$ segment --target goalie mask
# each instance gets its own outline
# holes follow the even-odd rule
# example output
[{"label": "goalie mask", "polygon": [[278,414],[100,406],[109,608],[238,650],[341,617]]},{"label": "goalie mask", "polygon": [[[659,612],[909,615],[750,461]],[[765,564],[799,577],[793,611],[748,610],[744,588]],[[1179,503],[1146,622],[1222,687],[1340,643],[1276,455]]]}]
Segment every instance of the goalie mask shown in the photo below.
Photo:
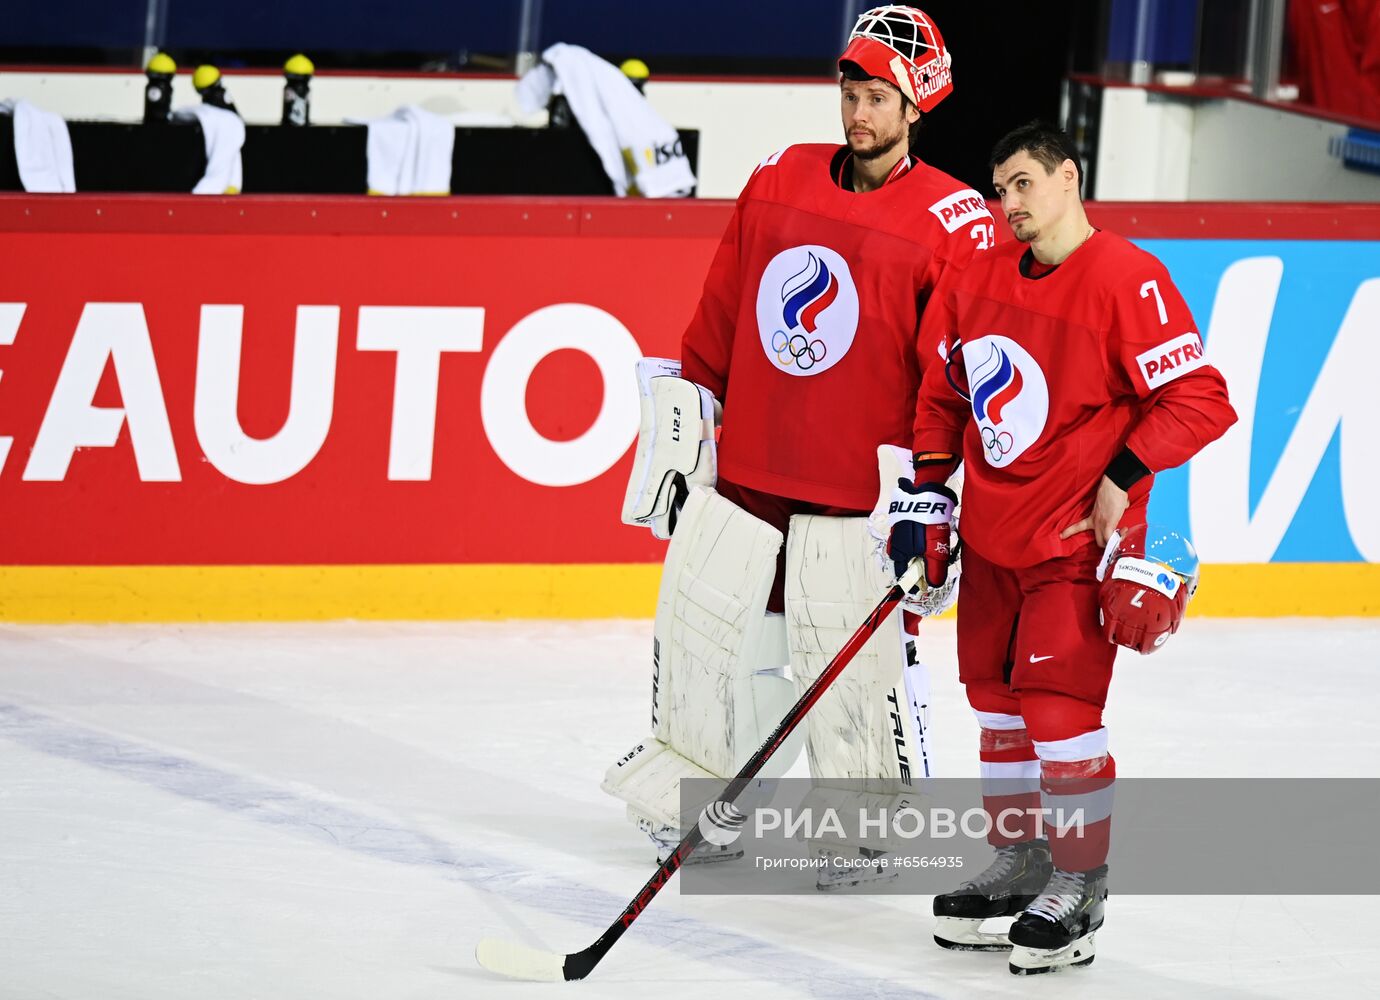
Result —
[{"label": "goalie mask", "polygon": [[1099,622],[1108,641],[1136,650],[1143,654],[1155,651],[1178,629],[1187,605],[1197,588],[1199,564],[1197,553],[1190,542],[1173,530],[1156,525],[1142,525],[1114,535],[1109,542],[1097,574],[1099,582]]},{"label": "goalie mask", "polygon": [[922,112],[930,111],[953,91],[951,57],[933,20],[917,8],[901,5],[889,5],[869,9],[858,18],[839,62],[840,72],[846,63],[856,64],[868,75],[896,85],[905,97]]}]

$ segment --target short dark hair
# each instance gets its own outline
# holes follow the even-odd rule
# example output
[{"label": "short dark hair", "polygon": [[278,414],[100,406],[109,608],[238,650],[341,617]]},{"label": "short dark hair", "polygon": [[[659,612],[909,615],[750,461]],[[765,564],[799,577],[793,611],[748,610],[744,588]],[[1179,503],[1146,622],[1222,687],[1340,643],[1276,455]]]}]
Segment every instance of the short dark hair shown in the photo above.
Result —
[{"label": "short dark hair", "polygon": [[994,171],[997,166],[1021,152],[1025,152],[1044,167],[1047,173],[1051,173],[1066,160],[1071,160],[1076,167],[1080,196],[1083,174],[1079,152],[1070,137],[1064,130],[1041,121],[1033,121],[1008,133],[999,140],[993,148],[989,163],[989,171]]},{"label": "short dark hair", "polygon": [[[855,82],[863,82],[875,79],[892,87],[900,93],[900,89],[893,81],[870,75],[855,62],[850,60],[840,62],[841,78]],[[910,124],[908,130],[908,147],[913,152],[918,143],[919,134],[923,125],[924,116],[922,112],[915,122]],[[901,91],[901,99],[904,111],[912,106],[911,100]]]}]

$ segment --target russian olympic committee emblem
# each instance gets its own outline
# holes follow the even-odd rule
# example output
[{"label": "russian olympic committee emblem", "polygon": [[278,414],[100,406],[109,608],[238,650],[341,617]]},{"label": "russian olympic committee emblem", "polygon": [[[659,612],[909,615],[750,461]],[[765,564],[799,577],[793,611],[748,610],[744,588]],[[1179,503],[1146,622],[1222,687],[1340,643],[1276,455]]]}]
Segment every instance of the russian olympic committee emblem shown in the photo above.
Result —
[{"label": "russian olympic committee emblem", "polygon": [[817,245],[801,245],[778,253],[764,270],[759,285],[756,308],[762,347],[767,357],[779,370],[794,376],[815,376],[837,364],[852,346],[858,323],[858,297],[847,263],[836,251]]}]

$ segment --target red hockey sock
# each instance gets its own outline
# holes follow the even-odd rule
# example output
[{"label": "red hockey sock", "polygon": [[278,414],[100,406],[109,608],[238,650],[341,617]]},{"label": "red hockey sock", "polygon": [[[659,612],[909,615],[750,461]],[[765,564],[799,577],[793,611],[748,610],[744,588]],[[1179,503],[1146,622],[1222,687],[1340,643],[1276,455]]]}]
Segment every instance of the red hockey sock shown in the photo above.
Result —
[{"label": "red hockey sock", "polygon": [[1019,712],[1019,702],[1006,686],[971,684],[968,688],[968,697],[981,727],[979,754],[983,788],[983,806],[989,821],[988,841],[993,847],[1000,847],[1033,839],[1038,835],[1037,824],[1041,802],[1039,786],[1040,768],[1034,747]]},{"label": "red hockey sock", "polygon": [[1109,844],[1115,771],[1115,762],[1108,751],[1107,732],[1101,721],[1101,706],[1050,691],[1023,692],[1020,704],[1041,763],[1042,804],[1047,811],[1043,817],[1055,866],[1068,871],[1086,871],[1106,863]]}]

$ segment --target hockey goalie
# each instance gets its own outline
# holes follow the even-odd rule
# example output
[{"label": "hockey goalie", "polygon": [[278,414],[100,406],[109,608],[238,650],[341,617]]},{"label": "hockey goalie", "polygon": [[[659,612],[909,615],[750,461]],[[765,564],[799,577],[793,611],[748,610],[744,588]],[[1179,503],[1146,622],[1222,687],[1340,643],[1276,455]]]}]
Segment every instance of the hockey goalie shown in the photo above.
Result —
[{"label": "hockey goalie", "polygon": [[[912,454],[916,399],[924,369],[944,361],[919,335],[921,313],[939,281],[991,245],[992,219],[981,196],[915,156],[911,142],[921,118],[952,91],[951,57],[933,21],[913,7],[875,8],[860,17],[839,64],[843,145],[795,145],[766,159],[748,180],[714,258],[678,362],[647,358],[638,369],[643,421],[622,517],[670,540],[654,624],[651,733],[609,768],[602,787],[627,804],[628,817],[654,840],[663,856],[681,840],[679,779],[732,777],[897,577],[886,547],[891,496],[928,456]],[[940,587],[924,588],[878,632],[807,717],[804,738],[815,791],[838,808],[842,796],[876,797],[860,804],[876,809],[913,790],[929,772],[928,677],[914,643],[918,615],[940,612],[953,598],[957,576],[947,542],[925,556]],[[895,874],[883,867],[822,866],[821,888]],[[826,849],[877,854],[891,845],[862,841]],[[779,775],[799,750],[788,745],[767,765]],[[955,504],[954,482],[937,502]]]},{"label": "hockey goalie", "polygon": [[[826,665],[894,578],[894,566],[882,550],[889,526],[885,504],[869,515],[793,514],[785,532],[716,491],[715,401],[707,389],[681,377],[674,361],[646,358],[638,368],[643,417],[637,456],[623,511],[626,522],[649,526],[657,537],[670,537],[653,630],[651,733],[609,768],[602,788],[627,803],[629,818],[653,839],[660,861],[682,840],[680,778],[728,779],[737,772]],[[916,614],[907,610],[881,627],[759,777],[780,777],[798,757],[803,737],[816,787],[806,804],[884,808],[913,793],[928,773],[928,677],[915,649]],[[877,452],[886,501],[898,479],[909,479],[910,454],[884,445]],[[875,866],[828,866],[821,868],[820,889],[829,889],[888,874]],[[953,570],[945,588],[912,596],[909,607],[938,612],[952,600],[957,577]],[[891,845],[885,839],[813,846],[820,851],[885,852]],[[741,850],[702,844],[693,863],[741,856]]]}]

